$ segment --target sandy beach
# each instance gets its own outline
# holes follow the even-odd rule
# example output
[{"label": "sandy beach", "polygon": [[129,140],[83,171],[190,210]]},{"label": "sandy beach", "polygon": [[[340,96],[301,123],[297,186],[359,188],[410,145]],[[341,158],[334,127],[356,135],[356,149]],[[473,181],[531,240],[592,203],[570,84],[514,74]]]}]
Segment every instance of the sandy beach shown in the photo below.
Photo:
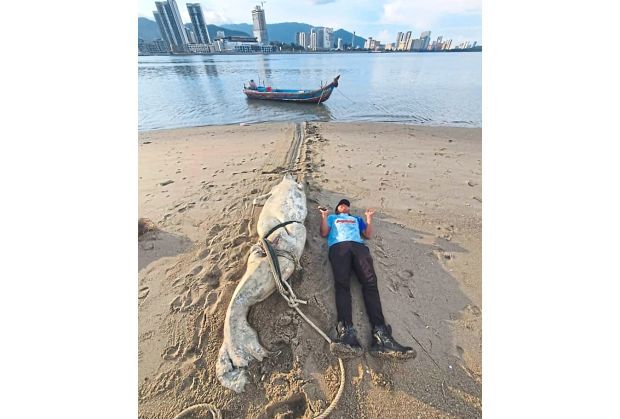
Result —
[{"label": "sandy beach", "polygon": [[[301,259],[301,270],[291,278],[297,296],[309,302],[302,310],[323,330],[335,338],[336,311],[332,273],[327,256],[327,241],[320,237],[318,204],[333,208],[343,196],[351,201],[353,214],[362,215],[365,208],[375,208],[375,237],[367,242],[375,264],[384,313],[396,340],[417,350],[417,358],[404,361],[384,361],[368,355],[345,361],[346,376],[344,393],[330,418],[391,418],[480,417],[482,384],[481,223],[482,207],[481,128],[432,127],[383,123],[271,123],[267,124],[218,126],[145,132],[139,135],[139,214],[142,228],[138,240],[139,264],[139,414],[141,418],[172,418],[193,404],[208,403],[221,410],[224,418],[258,417],[311,418],[322,412],[335,396],[339,383],[338,363],[326,342],[287,305],[277,292],[252,308],[248,317],[264,345],[273,355],[249,366],[251,382],[240,395],[222,386],[215,375],[215,360],[222,341],[223,320],[232,294],[245,270],[248,251],[258,238],[254,225],[261,209],[252,207],[252,199],[267,192],[282,179],[282,170],[290,160],[296,129],[301,131],[300,156],[293,167],[299,180],[305,183],[308,209],[306,246]],[[363,347],[370,346],[370,330],[358,281],[352,279],[354,323]],[[209,417],[205,411],[193,417]]]}]

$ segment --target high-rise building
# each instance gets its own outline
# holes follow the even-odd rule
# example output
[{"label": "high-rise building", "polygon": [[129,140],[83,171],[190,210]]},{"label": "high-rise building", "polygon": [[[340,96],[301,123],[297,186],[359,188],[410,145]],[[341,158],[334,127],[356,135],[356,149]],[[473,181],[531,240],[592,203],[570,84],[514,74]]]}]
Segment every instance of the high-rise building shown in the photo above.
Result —
[{"label": "high-rise building", "polygon": [[344,49],[343,46],[343,40],[342,38],[338,38],[337,43],[337,50],[341,50],[340,51]]},{"label": "high-rise building", "polygon": [[403,46],[402,50],[407,51],[408,51],[411,49],[412,41],[412,33],[413,32],[409,31],[407,32],[406,33],[403,42]]},{"label": "high-rise building", "polygon": [[318,48],[317,41],[318,35],[317,37],[317,32],[314,27],[313,29],[312,27],[310,34],[310,49],[316,51]]},{"label": "high-rise building", "polygon": [[253,27],[253,33],[256,38],[260,44],[269,44],[267,26],[265,18],[265,14],[264,9],[257,5],[253,11],[252,9]]},{"label": "high-rise building", "polygon": [[404,34],[403,32],[399,32],[397,33],[396,42],[396,49],[398,50],[401,44]]},{"label": "high-rise building", "polygon": [[198,43],[197,40],[196,34],[195,34],[194,30],[188,27],[185,27],[186,32],[189,43],[190,44],[194,44]]},{"label": "high-rise building", "polygon": [[304,49],[308,48],[309,43],[308,40],[308,34],[305,32],[301,32],[299,38],[299,45],[303,47]]},{"label": "high-rise building", "polygon": [[295,42],[296,44],[305,48],[307,46],[306,42],[307,36],[305,32],[297,32],[295,35]]},{"label": "high-rise building", "polygon": [[166,29],[166,27],[163,22],[160,13],[157,11],[153,11],[153,13],[154,17],[159,29],[162,39],[169,44],[171,44],[170,43]]},{"label": "high-rise building", "polygon": [[210,44],[211,42],[204,16],[200,3],[186,3],[187,7],[191,21],[193,26],[193,30],[196,37],[196,42],[203,44]]},{"label": "high-rise building", "polygon": [[323,29],[323,48],[328,50],[333,48],[334,41],[333,36],[333,28],[330,28],[326,27],[324,28]]},{"label": "high-rise building", "polygon": [[325,47],[325,28],[323,27],[318,27],[317,30],[317,48],[320,49],[324,49]]},{"label": "high-rise building", "polygon": [[[329,44],[325,44],[326,38],[326,29],[330,29],[332,28],[316,27],[312,27],[310,34],[310,39],[312,42],[312,34],[316,34],[316,46],[315,50],[319,50],[329,48]],[[328,40],[331,39],[333,43],[333,29],[331,33],[332,34],[328,35]]]},{"label": "high-rise building", "polygon": [[168,1],[155,2],[157,12],[153,12],[156,20],[160,24],[160,33],[163,29],[162,35],[169,43],[173,52],[187,52],[187,45],[189,41],[175,0],[166,0]]},{"label": "high-rise building", "polygon": [[421,33],[420,38],[423,42],[422,45],[421,50],[427,50],[429,46],[430,42],[431,31],[426,31]]}]

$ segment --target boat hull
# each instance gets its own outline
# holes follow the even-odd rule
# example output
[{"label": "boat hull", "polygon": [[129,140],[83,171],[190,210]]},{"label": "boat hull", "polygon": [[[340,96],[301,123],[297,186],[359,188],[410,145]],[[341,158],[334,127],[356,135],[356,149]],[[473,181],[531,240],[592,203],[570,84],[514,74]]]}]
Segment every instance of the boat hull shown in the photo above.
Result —
[{"label": "boat hull", "polygon": [[273,92],[262,92],[251,90],[244,90],[244,92],[249,99],[269,100],[276,101],[292,102],[311,103],[315,103],[324,102],[329,99],[334,88],[330,88],[317,95],[313,94],[296,94]]},{"label": "boat hull", "polygon": [[334,88],[338,87],[338,80],[340,76],[337,76],[333,82],[319,89],[313,90],[301,90],[297,91],[293,90],[273,89],[273,90],[260,87],[257,89],[244,89],[243,92],[249,99],[253,99],[277,101],[287,102],[310,103],[322,103],[329,99]]}]

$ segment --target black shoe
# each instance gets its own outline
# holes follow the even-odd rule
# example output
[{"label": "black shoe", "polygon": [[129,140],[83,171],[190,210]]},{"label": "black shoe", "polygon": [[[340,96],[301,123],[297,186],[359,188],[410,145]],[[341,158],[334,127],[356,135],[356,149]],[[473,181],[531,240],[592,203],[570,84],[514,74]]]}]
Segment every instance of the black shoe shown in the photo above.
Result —
[{"label": "black shoe", "polygon": [[330,350],[337,356],[341,358],[350,358],[359,356],[364,352],[357,338],[355,330],[352,325],[340,321],[337,326],[337,332],[338,336],[337,339],[330,344]]},{"label": "black shoe", "polygon": [[401,345],[391,336],[391,328],[388,324],[382,326],[376,326],[373,328],[371,348],[370,349],[370,354],[377,357],[382,358],[408,359],[416,357],[417,353],[413,348]]}]

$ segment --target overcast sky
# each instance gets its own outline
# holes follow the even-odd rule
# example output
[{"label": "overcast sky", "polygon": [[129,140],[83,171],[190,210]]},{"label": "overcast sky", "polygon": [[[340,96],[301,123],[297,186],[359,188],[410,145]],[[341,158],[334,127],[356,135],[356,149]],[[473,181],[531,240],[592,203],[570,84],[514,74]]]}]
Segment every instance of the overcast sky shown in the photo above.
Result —
[{"label": "overcast sky", "polygon": [[[431,30],[432,40],[442,35],[444,40],[453,39],[453,45],[466,40],[482,44],[482,19],[481,0],[297,0],[267,0],[264,6],[267,23],[294,22],[307,23],[314,26],[325,26],[337,29],[345,29],[365,38],[372,37],[384,43],[394,42],[399,31],[405,32],[411,30],[416,38],[422,31]],[[252,23],[251,10],[261,3],[255,0],[218,0],[196,1],[176,0],[184,23],[190,22],[185,3],[196,2],[201,4],[208,24],[239,23]],[[138,0],[138,15],[154,20],[152,11],[156,9],[154,0]]]}]

